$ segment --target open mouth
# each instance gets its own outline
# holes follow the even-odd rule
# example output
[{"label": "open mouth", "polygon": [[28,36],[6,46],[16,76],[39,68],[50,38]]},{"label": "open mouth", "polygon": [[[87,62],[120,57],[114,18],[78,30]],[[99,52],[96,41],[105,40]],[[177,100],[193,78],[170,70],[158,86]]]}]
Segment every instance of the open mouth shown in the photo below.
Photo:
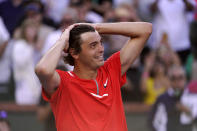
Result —
[{"label": "open mouth", "polygon": [[104,59],[103,55],[99,56],[94,57],[100,61],[103,61]]}]

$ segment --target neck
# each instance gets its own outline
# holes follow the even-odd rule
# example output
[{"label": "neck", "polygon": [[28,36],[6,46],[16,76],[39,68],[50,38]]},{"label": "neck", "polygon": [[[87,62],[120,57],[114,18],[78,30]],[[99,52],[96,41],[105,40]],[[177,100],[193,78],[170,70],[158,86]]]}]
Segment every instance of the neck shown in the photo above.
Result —
[{"label": "neck", "polygon": [[97,70],[93,70],[86,68],[80,67],[82,66],[78,67],[80,66],[75,66],[73,71],[79,78],[84,79],[96,79],[97,74]]}]

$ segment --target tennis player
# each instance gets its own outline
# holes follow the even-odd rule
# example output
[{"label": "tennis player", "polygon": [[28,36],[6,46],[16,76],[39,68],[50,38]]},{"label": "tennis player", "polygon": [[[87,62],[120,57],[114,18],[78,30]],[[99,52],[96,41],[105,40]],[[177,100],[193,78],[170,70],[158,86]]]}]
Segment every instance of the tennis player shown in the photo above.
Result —
[{"label": "tennis player", "polygon": [[[37,65],[35,71],[41,82],[43,87],[43,91],[42,94],[44,99],[50,102],[55,118],[57,131],[127,131],[127,126],[121,96],[120,88],[126,81],[126,77],[125,73],[134,61],[139,55],[152,31],[152,26],[150,23],[142,22],[121,22],[119,23],[110,23],[88,24],[75,24],[68,27],[62,34],[58,41],[54,45],[43,57]],[[125,44],[122,49],[114,54],[105,61],[103,56],[104,52],[104,48],[101,42],[101,38],[100,34],[114,34],[128,36],[130,39]],[[56,70],[56,67],[63,51],[69,54],[65,57],[65,61],[74,67],[73,71],[64,71]]]}]

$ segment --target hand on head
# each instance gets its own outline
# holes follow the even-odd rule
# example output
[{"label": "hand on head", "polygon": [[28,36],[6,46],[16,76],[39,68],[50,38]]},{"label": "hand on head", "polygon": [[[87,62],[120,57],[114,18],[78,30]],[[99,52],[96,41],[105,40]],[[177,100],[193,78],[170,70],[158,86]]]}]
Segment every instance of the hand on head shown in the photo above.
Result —
[{"label": "hand on head", "polygon": [[65,41],[65,45],[64,52],[67,53],[68,53],[69,43],[69,39],[70,31],[75,27],[79,25],[84,24],[89,25],[95,28],[96,27],[95,24],[87,23],[76,23],[74,24],[73,24],[69,26],[66,28],[65,29],[62,34],[60,38],[60,40],[61,40]]},{"label": "hand on head", "polygon": [[60,41],[64,41],[65,46],[64,51],[66,54],[67,52],[67,50],[69,46],[69,40],[70,30],[74,27],[75,27],[74,23],[73,25],[71,25],[66,28],[65,29],[62,33],[61,38],[60,36]]}]

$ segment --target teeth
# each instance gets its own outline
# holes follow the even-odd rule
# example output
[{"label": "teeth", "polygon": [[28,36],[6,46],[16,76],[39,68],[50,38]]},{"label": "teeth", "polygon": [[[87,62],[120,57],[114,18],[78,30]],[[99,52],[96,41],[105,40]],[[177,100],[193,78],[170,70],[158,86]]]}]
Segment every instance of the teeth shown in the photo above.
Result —
[{"label": "teeth", "polygon": [[103,56],[97,56],[96,59],[103,59]]}]

